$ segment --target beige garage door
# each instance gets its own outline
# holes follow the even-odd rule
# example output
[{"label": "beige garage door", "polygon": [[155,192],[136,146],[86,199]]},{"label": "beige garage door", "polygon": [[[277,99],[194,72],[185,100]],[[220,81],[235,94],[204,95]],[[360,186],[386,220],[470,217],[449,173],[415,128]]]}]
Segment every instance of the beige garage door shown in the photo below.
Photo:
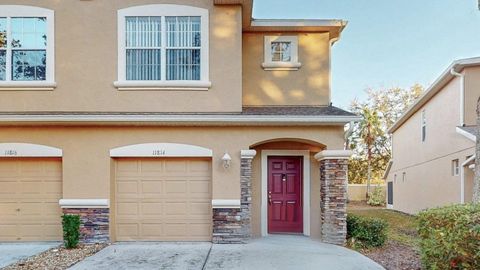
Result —
[{"label": "beige garage door", "polygon": [[0,159],[0,241],[43,241],[62,240],[61,219],[61,210],[58,203],[62,193],[62,171],[60,159],[45,159],[41,158],[21,159],[6,159]]},{"label": "beige garage door", "polygon": [[116,182],[115,223],[117,241],[210,241],[212,221],[211,208],[211,161],[204,159],[185,159],[148,158],[144,159],[118,159],[116,163]]}]

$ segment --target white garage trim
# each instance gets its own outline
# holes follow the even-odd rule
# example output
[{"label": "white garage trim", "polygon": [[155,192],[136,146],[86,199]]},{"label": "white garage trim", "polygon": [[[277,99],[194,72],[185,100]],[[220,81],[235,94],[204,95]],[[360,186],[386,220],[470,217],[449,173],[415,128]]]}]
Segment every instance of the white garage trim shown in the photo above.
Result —
[{"label": "white garage trim", "polygon": [[242,208],[240,207],[241,205],[240,200],[230,199],[215,199],[217,200],[212,200],[212,208],[216,209],[217,208]]},{"label": "white garage trim", "polygon": [[59,201],[59,205],[63,208],[109,208],[109,200],[107,199],[60,199]]},{"label": "white garage trim", "polygon": [[62,154],[62,149],[57,148],[43,145],[36,144],[22,143],[0,143],[0,157],[62,157],[63,153]]},{"label": "white garage trim", "polygon": [[115,148],[110,150],[110,156],[113,157],[212,157],[212,150],[198,146],[192,145],[172,143],[147,143],[143,144],[138,144],[126,146]]},{"label": "white garage trim", "polygon": [[310,236],[310,152],[307,150],[263,150],[261,153],[261,236],[268,236],[268,206],[267,202],[268,184],[268,156],[303,156],[303,235]]}]

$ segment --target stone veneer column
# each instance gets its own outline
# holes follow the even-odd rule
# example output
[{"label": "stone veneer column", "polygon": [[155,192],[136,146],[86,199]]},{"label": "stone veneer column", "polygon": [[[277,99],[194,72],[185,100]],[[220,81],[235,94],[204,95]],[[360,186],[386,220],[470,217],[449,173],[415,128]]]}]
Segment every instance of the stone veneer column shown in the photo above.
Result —
[{"label": "stone veneer column", "polygon": [[[63,214],[80,215],[80,243],[97,243],[108,242],[110,241],[109,230],[109,214],[108,200],[100,200],[102,204],[97,203],[98,200],[65,200],[63,199],[59,201],[62,208]],[[91,201],[95,201],[95,203],[90,203]]]},{"label": "stone veneer column", "polygon": [[347,198],[348,172],[348,159],[351,155],[351,151],[345,150],[325,150],[315,155],[320,164],[320,175],[321,217],[322,222],[321,227],[322,240],[327,243],[339,245],[345,245],[347,232],[346,219],[347,214],[346,210]]},{"label": "stone veneer column", "polygon": [[240,182],[241,194],[240,205],[213,205],[213,234],[212,241],[213,243],[222,244],[245,243],[251,238],[251,192],[252,160],[256,154],[256,150],[241,150]]}]

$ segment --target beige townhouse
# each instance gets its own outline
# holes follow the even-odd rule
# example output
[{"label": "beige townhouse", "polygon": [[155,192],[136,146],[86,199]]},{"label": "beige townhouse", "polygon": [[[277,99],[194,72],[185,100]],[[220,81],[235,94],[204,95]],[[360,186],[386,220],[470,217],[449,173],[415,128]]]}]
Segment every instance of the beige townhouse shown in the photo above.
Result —
[{"label": "beige townhouse", "polygon": [[60,240],[61,236],[61,212],[81,215],[82,241],[212,241],[216,243],[234,243],[278,233],[296,233],[338,244],[344,244],[346,231],[345,217],[347,160],[350,154],[344,147],[344,125],[359,117],[331,105],[330,76],[331,49],[347,23],[341,20],[252,20],[252,0],[76,0],[68,1],[0,0],[0,241]]},{"label": "beige townhouse", "polygon": [[443,73],[389,130],[392,135],[393,143],[393,158],[386,172],[388,207],[401,211],[414,214],[423,209],[442,206],[450,204],[471,202],[473,194],[473,181],[475,161],[476,123],[476,111],[477,101],[480,96],[480,58],[463,59],[453,62]]}]

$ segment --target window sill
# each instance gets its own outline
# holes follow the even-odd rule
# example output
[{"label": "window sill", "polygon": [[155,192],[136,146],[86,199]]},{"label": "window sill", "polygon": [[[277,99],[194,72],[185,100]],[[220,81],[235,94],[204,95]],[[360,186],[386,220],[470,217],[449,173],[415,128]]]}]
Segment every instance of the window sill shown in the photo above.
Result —
[{"label": "window sill", "polygon": [[0,91],[50,91],[55,89],[57,85],[56,82],[42,81],[7,81],[9,82],[4,81],[0,81]]},{"label": "window sill", "polygon": [[295,71],[300,69],[301,65],[301,63],[297,62],[285,63],[287,62],[277,63],[271,62],[269,63],[262,63],[262,66],[264,70],[278,70]]},{"label": "window sill", "polygon": [[173,91],[204,91],[208,90],[211,86],[211,81],[115,81],[114,86],[119,90],[148,90]]}]

